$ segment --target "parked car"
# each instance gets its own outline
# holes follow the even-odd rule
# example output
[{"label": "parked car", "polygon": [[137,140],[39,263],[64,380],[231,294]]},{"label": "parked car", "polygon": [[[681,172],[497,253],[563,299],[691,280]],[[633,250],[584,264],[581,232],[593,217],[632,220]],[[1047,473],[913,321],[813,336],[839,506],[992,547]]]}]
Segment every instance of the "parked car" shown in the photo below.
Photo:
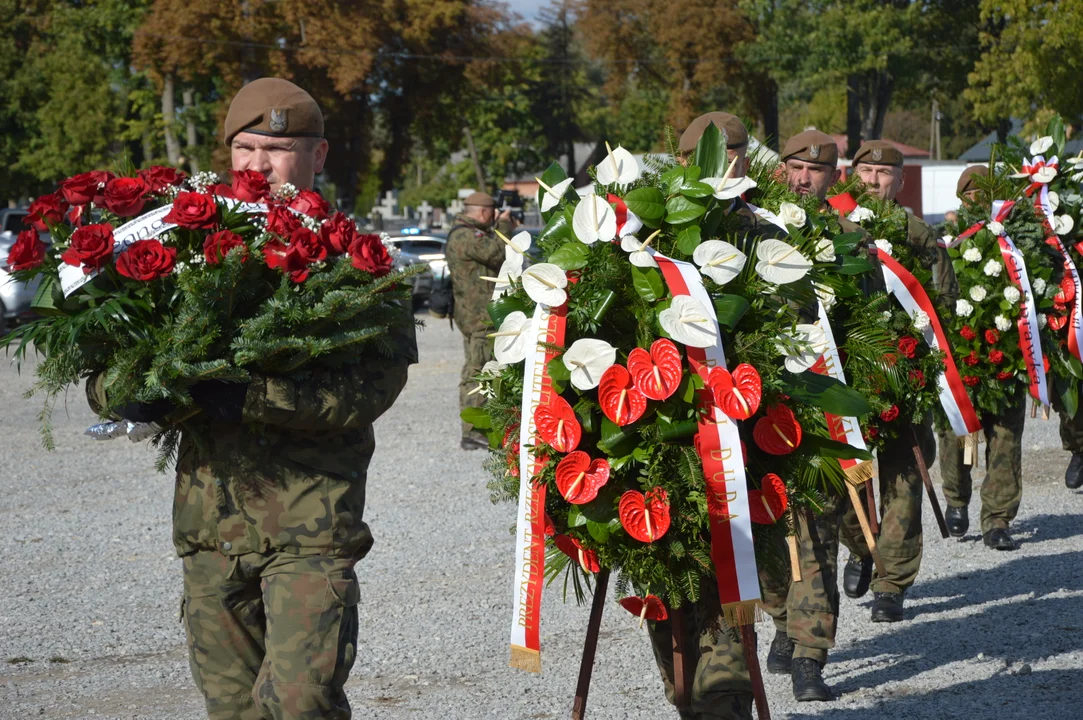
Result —
[{"label": "parked car", "polygon": [[0,212],[0,333],[6,332],[7,327],[20,320],[25,319],[32,315],[31,305],[39,284],[37,280],[27,283],[17,282],[10,274],[6,264],[9,251],[16,241],[18,233],[23,230],[23,219],[28,213],[26,209],[2,208]]},{"label": "parked car", "polygon": [[413,306],[415,310],[421,307],[427,302],[432,290],[434,281],[441,280],[446,276],[447,270],[445,255],[446,235],[438,233],[421,233],[415,228],[404,228],[399,235],[390,238],[389,243],[399,250],[396,262],[400,268],[420,263],[428,264],[428,270],[412,279],[413,291]]}]

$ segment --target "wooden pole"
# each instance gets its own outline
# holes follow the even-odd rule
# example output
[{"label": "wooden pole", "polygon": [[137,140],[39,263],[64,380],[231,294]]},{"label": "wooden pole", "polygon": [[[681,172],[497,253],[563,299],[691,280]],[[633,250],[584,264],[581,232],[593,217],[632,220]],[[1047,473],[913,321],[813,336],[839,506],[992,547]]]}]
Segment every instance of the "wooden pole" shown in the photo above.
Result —
[{"label": "wooden pole", "polygon": [[585,711],[600,628],[601,620],[607,594],[608,581],[610,572],[608,568],[603,568],[596,574],[594,593],[585,641],[572,712],[571,716],[573,720],[583,720],[585,716]]},{"label": "wooden pole", "polygon": [[949,538],[949,533],[940,504],[921,450],[916,431],[911,427],[912,434],[914,442],[913,451],[920,474],[935,515],[942,537]]},{"label": "wooden pole", "polygon": [[873,534],[879,536],[878,511],[873,480],[868,480],[865,485],[865,496],[870,527]]},{"label": "wooden pole", "polygon": [[757,641],[755,632],[752,624],[740,625],[743,652],[752,685],[754,699],[758,720],[770,720],[770,712],[757,653]]},{"label": "wooden pole", "polygon": [[691,711],[691,693],[694,670],[690,670],[689,663],[693,656],[685,645],[685,612],[680,609],[671,609],[670,618],[672,638],[672,653],[674,673],[674,685],[675,703],[680,712]]},{"label": "wooden pole", "polygon": [[887,574],[876,545],[876,539],[872,532],[867,518],[864,511],[863,502],[858,494],[857,490],[851,482],[843,482],[846,486],[863,534],[873,559],[877,572],[880,577],[885,577]]}]

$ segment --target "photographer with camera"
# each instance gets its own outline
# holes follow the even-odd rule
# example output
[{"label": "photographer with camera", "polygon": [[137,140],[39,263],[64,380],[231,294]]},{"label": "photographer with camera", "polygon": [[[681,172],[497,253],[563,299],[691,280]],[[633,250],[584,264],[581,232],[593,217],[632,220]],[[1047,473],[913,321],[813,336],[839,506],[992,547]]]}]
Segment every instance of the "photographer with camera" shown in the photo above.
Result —
[{"label": "photographer with camera", "polygon": [[[465,198],[465,212],[458,216],[449,234],[445,252],[450,278],[453,302],[447,313],[453,316],[463,334],[465,359],[460,381],[460,409],[483,404],[484,396],[469,393],[478,384],[473,379],[492,356],[486,335],[487,305],[492,297],[493,285],[481,277],[498,275],[505,258],[505,245],[493,230],[498,230],[506,236],[510,235],[518,224],[512,208],[497,210],[498,203],[494,197],[481,192],[476,192]],[[486,437],[463,421],[461,446],[464,450],[485,449],[489,446]],[[506,198],[502,190],[500,197],[507,208]]]}]

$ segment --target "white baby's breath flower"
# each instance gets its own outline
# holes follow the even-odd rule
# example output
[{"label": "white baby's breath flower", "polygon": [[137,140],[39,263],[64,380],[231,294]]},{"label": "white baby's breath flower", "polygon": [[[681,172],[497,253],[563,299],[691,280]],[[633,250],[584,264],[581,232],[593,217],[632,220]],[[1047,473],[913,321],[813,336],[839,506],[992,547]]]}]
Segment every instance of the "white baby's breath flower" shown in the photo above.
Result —
[{"label": "white baby's breath flower", "polygon": [[1004,332],[1010,329],[1012,324],[1009,319],[1002,315],[997,315],[994,320],[995,326],[999,331]]},{"label": "white baby's breath flower", "polygon": [[298,189],[291,183],[283,183],[278,190],[278,195],[287,200],[295,198],[298,193]]},{"label": "white baby's breath flower", "polygon": [[783,202],[780,207],[778,215],[783,222],[788,226],[803,227],[807,219],[806,212],[796,204],[787,202]]},{"label": "white baby's breath flower", "polygon": [[1047,315],[1040,313],[1037,316],[1038,324],[1040,329],[1045,328],[1047,324]]},{"label": "white baby's breath flower", "polygon": [[982,302],[987,296],[987,289],[983,286],[974,286],[969,290],[969,295],[972,300],[976,302]]},{"label": "white baby's breath flower", "polygon": [[997,236],[1004,234],[1004,227],[1002,223],[995,221],[990,221],[986,227],[992,233]]},{"label": "white baby's breath flower", "polygon": [[851,221],[859,224],[867,220],[875,219],[875,213],[870,209],[859,206],[848,215],[848,219]]},{"label": "white baby's breath flower", "polygon": [[1039,295],[1044,294],[1046,287],[1046,281],[1042,278],[1039,277],[1034,279],[1032,283],[1032,287],[1035,293]]},{"label": "white baby's breath flower", "polygon": [[974,308],[966,299],[957,299],[955,309],[957,315],[961,317],[969,317],[973,312]]},{"label": "white baby's breath flower", "polygon": [[993,277],[998,277],[1001,273],[1002,269],[1002,265],[995,260],[989,260],[984,267],[983,271],[986,276]]},{"label": "white baby's breath flower", "polygon": [[922,331],[929,327],[930,323],[929,315],[920,309],[914,312],[912,316],[912,324],[915,330]]},{"label": "white baby's breath flower", "polygon": [[1003,294],[1006,300],[1010,303],[1015,303],[1020,300],[1021,294],[1019,290],[1013,286],[1009,286],[1004,289]]},{"label": "white baby's breath flower", "polygon": [[1053,144],[1053,140],[1051,136],[1043,136],[1034,141],[1030,146],[1030,151],[1031,155],[1042,155],[1051,148]]},{"label": "white baby's breath flower", "polygon": [[893,247],[891,243],[885,239],[878,239],[873,242],[875,246],[879,251],[891,256],[893,253]]},{"label": "white baby's breath flower", "polygon": [[982,258],[981,251],[974,247],[971,247],[963,252],[963,259],[968,262],[973,263],[980,262]]}]

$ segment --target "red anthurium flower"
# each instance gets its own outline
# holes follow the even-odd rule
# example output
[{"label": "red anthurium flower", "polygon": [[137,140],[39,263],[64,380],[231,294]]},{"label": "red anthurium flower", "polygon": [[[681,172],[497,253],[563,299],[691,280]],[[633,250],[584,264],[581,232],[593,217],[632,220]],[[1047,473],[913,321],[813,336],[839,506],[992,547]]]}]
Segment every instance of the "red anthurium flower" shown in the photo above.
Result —
[{"label": "red anthurium flower", "polygon": [[788,508],[788,499],[785,484],[777,474],[767,474],[761,480],[761,489],[749,491],[749,501],[750,519],[754,522],[760,524],[774,524]]},{"label": "red anthurium flower", "polygon": [[554,542],[559,550],[578,563],[584,572],[597,573],[600,569],[597,554],[594,550],[585,549],[577,539],[567,535],[555,535]]},{"label": "red anthurium flower", "polygon": [[646,398],[635,385],[629,372],[622,365],[613,365],[604,372],[599,382],[598,391],[599,404],[607,417],[618,426],[624,426],[633,423],[642,416],[646,408]]},{"label": "red anthurium flower", "polygon": [[667,493],[664,489],[657,487],[645,494],[634,490],[625,491],[620,500],[618,510],[621,524],[631,537],[642,542],[649,543],[661,538],[669,528],[671,520]]},{"label": "red anthurium flower", "polygon": [[655,400],[664,400],[671,396],[678,388],[682,375],[680,352],[671,340],[663,338],[653,342],[649,352],[642,348],[636,348],[629,353],[627,365],[636,387],[645,397]]},{"label": "red anthurium flower", "polygon": [[608,461],[602,458],[592,460],[586,452],[574,450],[559,462],[555,471],[557,486],[562,496],[570,503],[579,505],[590,502],[596,498],[600,489],[605,485],[609,478],[610,468]]},{"label": "red anthurium flower", "polygon": [[725,414],[733,419],[742,420],[748,419],[758,411],[762,396],[762,382],[758,372],[749,364],[743,363],[734,368],[732,373],[721,367],[712,368],[708,377],[708,387],[713,391],[715,404],[722,409]]},{"label": "red anthurium flower", "polygon": [[753,431],[753,437],[759,447],[769,454],[778,455],[790,454],[800,445],[802,437],[802,429],[791,409],[781,403],[769,408],[765,416],[758,420]]},{"label": "red anthurium flower", "polygon": [[1048,325],[1055,331],[1059,331],[1064,328],[1068,321],[1067,315],[1058,315],[1051,313],[1047,315]]},{"label": "red anthurium flower", "polygon": [[1066,274],[1060,284],[1060,291],[1054,296],[1054,306],[1066,306],[1075,299],[1075,287],[1071,276]]},{"label": "red anthurium flower", "polygon": [[619,602],[624,608],[634,615],[640,617],[640,628],[645,620],[658,621],[665,621],[668,617],[668,613],[663,602],[655,595],[648,594],[645,598],[634,596],[622,598]]},{"label": "red anthurium flower", "polygon": [[564,398],[554,394],[550,402],[545,404],[540,404],[535,411],[535,425],[540,438],[559,452],[568,453],[574,450],[578,445],[581,438],[582,430],[572,408]]}]

